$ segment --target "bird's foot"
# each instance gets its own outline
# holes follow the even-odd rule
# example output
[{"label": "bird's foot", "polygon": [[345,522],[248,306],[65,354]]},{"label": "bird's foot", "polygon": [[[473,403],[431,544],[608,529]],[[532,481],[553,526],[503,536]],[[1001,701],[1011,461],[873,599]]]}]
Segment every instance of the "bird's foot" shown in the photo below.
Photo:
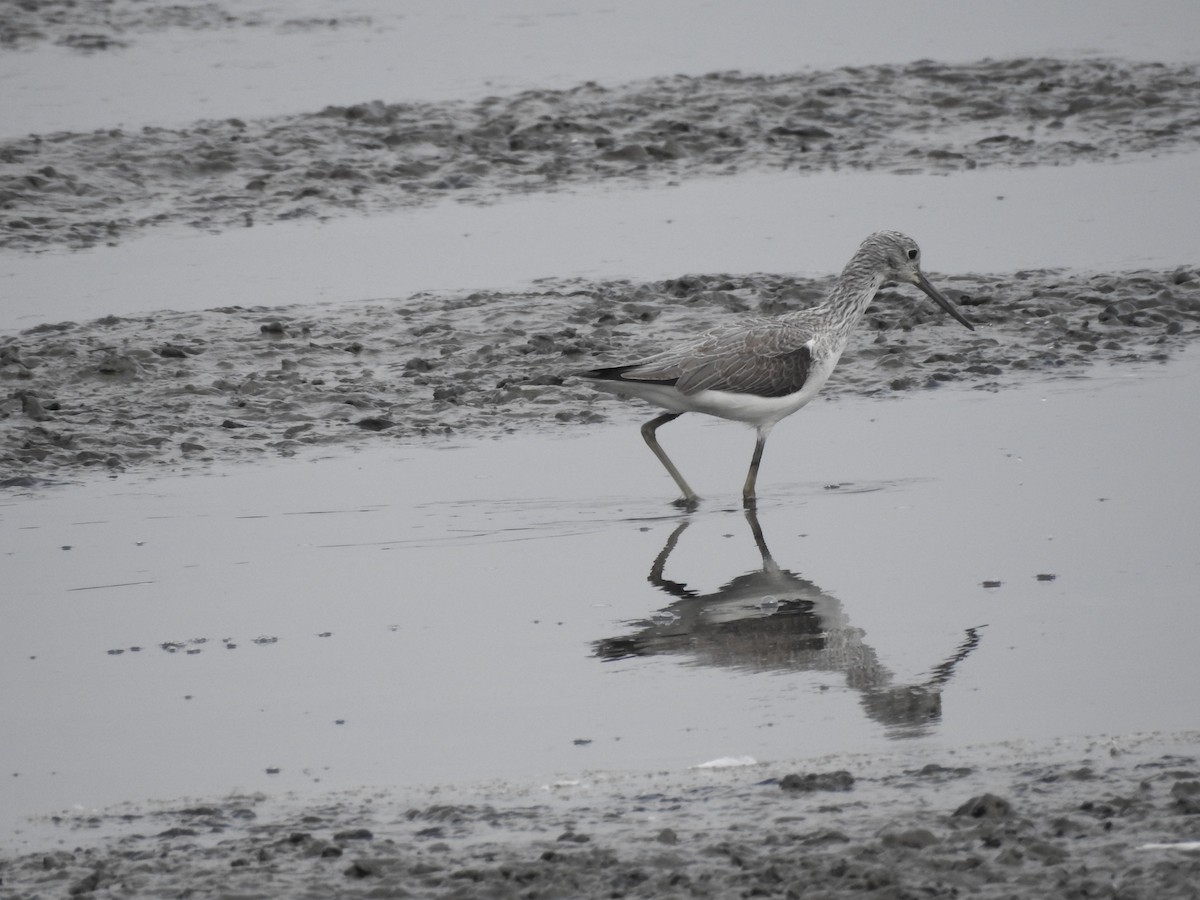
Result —
[{"label": "bird's foot", "polygon": [[699,505],[700,498],[695,495],[689,495],[680,497],[673,501],[672,505],[676,507],[690,512],[695,510]]}]

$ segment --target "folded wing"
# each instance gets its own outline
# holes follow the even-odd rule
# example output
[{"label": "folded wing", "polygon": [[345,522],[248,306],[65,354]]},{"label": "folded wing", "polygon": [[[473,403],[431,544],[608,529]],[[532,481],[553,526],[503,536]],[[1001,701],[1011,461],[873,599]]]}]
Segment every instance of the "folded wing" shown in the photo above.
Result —
[{"label": "folded wing", "polygon": [[798,334],[797,329],[779,325],[766,327],[760,323],[754,326],[709,334],[690,344],[667,351],[635,364],[594,370],[583,374],[591,378],[645,382],[672,385],[683,394],[690,395],[703,390],[715,390],[766,397],[782,397],[799,391],[808,379],[812,357],[812,340],[807,334]]}]

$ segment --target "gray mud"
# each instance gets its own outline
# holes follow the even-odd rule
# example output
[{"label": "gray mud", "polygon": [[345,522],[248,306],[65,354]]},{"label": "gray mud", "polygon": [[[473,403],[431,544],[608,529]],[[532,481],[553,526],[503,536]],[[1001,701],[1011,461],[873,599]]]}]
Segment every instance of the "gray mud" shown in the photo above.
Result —
[{"label": "gray mud", "polygon": [[534,90],[470,102],[388,104],[378,100],[301,115],[199,122],[190,127],[42,134],[0,142],[0,247],[27,249],[112,243],[156,225],[175,224],[216,231],[281,220],[379,212],[454,198],[483,204],[516,193],[550,191],[615,181],[655,183],[756,170],[824,171],[867,168],[893,172],[953,172],[984,166],[1062,165],[1195,147],[1200,139],[1200,74],[1194,65],[1023,58],[948,65],[929,61],[762,76],[732,72],[660,78],[611,87],[588,82],[568,91]]},{"label": "gray mud", "polygon": [[141,36],[170,29],[207,30],[249,27],[270,27],[285,31],[367,24],[370,20],[363,16],[289,17],[267,10],[238,14],[217,2],[156,3],[103,0],[16,0],[0,5],[0,49],[23,49],[49,42],[82,53],[117,51],[137,42]]},{"label": "gray mud", "polygon": [[746,897],[825,898],[865,895],[884,898],[1196,898],[1200,890],[1200,765],[1171,741],[1154,738],[1100,742],[1047,761],[1044,753],[1005,752],[999,762],[936,757],[915,765],[870,758],[844,759],[836,770],[766,766],[680,775],[622,776],[537,788],[508,785],[428,791],[407,798],[383,791],[330,797],[284,810],[257,794],[163,808],[132,807],[54,819],[57,848],[0,859],[0,892],[11,898],[77,896],[518,898],[595,897],[712,898]]},{"label": "gray mud", "polygon": [[[27,486],[85,468],[112,470],[295,454],[307,447],[456,434],[487,434],[642,414],[642,406],[606,397],[569,378],[570,371],[641,356],[667,343],[751,313],[775,314],[822,299],[833,279],[807,280],[777,275],[704,275],[657,282],[551,282],[530,293],[417,294],[405,300],[267,309],[230,308],[38,326],[0,340],[0,485]],[[980,327],[973,334],[949,320],[913,289],[883,289],[823,394],[826,399],[847,391],[885,396],[955,384],[995,390],[1018,379],[1080,374],[1089,364],[1162,359],[1200,334],[1200,272],[1182,269],[1084,275],[1035,270],[1004,276],[933,277]]]}]

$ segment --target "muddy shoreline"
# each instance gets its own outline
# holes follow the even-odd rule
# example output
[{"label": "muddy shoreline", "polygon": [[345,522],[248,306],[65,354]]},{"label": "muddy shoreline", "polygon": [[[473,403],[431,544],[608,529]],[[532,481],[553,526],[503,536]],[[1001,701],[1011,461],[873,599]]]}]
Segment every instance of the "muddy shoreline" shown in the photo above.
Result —
[{"label": "muddy shoreline", "polygon": [[1194,753],[1198,735],[1150,735],[1063,742],[1049,748],[1006,745],[902,759],[866,756],[649,775],[593,774],[551,785],[492,784],[470,787],[363,791],[297,801],[246,795],[64,815],[46,823],[58,839],[37,852],[0,857],[0,890],[7,897],[157,895],[268,897],[714,897],[754,896],[822,898],[865,892],[877,897],[1055,897],[1190,898],[1200,895],[1200,773]]},{"label": "muddy shoreline", "polygon": [[[636,358],[660,345],[748,314],[772,315],[819,301],[833,282],[774,275],[703,275],[650,283],[561,281],[543,283],[537,291],[422,294],[391,302],[367,301],[318,307],[232,308],[41,325],[0,340],[0,484],[15,489],[66,478],[83,468],[114,471],[202,465],[210,461],[293,455],[310,447],[459,435],[485,435],[641,416],[642,405],[600,396],[569,374],[600,362]],[[1080,375],[1093,363],[1160,361],[1200,335],[1200,271],[1185,269],[1088,275],[1037,270],[1004,276],[933,276],[979,326],[974,334],[958,327],[914,291],[884,288],[822,395],[827,400],[845,392],[886,396],[956,384],[993,391],[1022,379]]]},{"label": "muddy shoreline", "polygon": [[[399,104],[372,102],[271,119],[200,122],[188,128],[35,135],[0,143],[0,246],[11,252],[116,242],[149,229],[195,226],[213,232],[273,220],[371,213],[455,197],[466,203],[613,182],[671,183],[687,177],[775,169],[809,172],[852,167],[897,172],[951,172],[981,166],[1060,165],[1190,149],[1200,140],[1200,77],[1194,65],[1019,58],[952,65],[924,62],[761,76],[736,73],[659,78],[610,88],[587,82],[567,91],[531,91],[470,102]],[[833,280],[770,275],[684,274],[663,282],[543,281],[523,291],[438,294],[319,307],[242,308],[44,324],[0,339],[0,484],[24,488],[84,467],[123,471],[147,465],[187,466],[218,459],[292,454],[312,445],[485,433],[641,414],[563,378],[572,370],[629,358],[746,313],[771,315],[819,301]],[[1193,338],[1200,318],[1200,277],[1193,265],[1168,271],[1069,273],[1048,270],[935,278],[982,327],[974,336],[948,325],[907,291],[885,289],[823,396],[899,393],[954,382],[992,390],[1019,378],[1081,372],[1090,362],[1157,359]]]},{"label": "muddy shoreline", "polygon": [[1200,141],[1200,72],[1197,67],[1096,59],[1069,60],[1021,58],[950,65],[930,62],[834,69],[773,76],[731,72],[660,78],[614,86],[585,83],[569,90],[534,90],[469,102],[390,104],[377,99],[302,115],[197,122],[186,128],[150,127],[36,135],[0,141],[0,248],[31,250],[111,244],[161,225],[187,226],[214,232],[275,221],[376,213],[452,199],[485,204],[515,194],[581,188],[600,183],[658,183],[768,169],[808,173],[844,169],[950,173],[988,166],[1039,166],[1111,161],[1141,154],[1192,150]]}]

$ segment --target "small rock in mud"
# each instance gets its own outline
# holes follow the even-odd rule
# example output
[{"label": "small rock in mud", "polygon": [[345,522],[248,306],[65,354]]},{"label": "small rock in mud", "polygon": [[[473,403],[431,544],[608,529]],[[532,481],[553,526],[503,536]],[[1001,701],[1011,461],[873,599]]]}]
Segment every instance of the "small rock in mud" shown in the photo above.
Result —
[{"label": "small rock in mud", "polygon": [[1171,793],[1176,811],[1188,815],[1200,815],[1200,781],[1179,781],[1172,786]]},{"label": "small rock in mud", "polygon": [[118,376],[130,375],[136,373],[140,367],[136,361],[125,355],[110,354],[104,357],[96,366],[96,371],[103,375]]},{"label": "small rock in mud", "polygon": [[943,778],[950,777],[959,778],[969,776],[974,770],[969,767],[946,767],[936,763],[929,763],[922,767],[916,774],[922,777],[934,777]]},{"label": "small rock in mud", "polygon": [[1013,811],[1010,803],[1002,798],[990,793],[986,793],[972,798],[965,802],[954,811],[953,815],[957,817],[964,817],[976,819],[1000,819],[1010,817]]},{"label": "small rock in mud", "polygon": [[356,879],[363,879],[380,874],[378,868],[372,862],[364,860],[358,860],[345,870],[344,874],[348,877]]},{"label": "small rock in mud", "polygon": [[342,841],[359,840],[364,840],[369,841],[374,839],[374,834],[369,829],[363,828],[357,828],[338,832],[334,834],[334,840]]},{"label": "small rock in mud", "polygon": [[366,431],[380,431],[394,427],[396,423],[389,419],[382,417],[366,417],[355,422],[356,426]]},{"label": "small rock in mud", "polygon": [[854,783],[854,777],[845,769],[826,773],[789,774],[779,781],[782,790],[804,792],[829,791],[839,792],[852,790]]}]

